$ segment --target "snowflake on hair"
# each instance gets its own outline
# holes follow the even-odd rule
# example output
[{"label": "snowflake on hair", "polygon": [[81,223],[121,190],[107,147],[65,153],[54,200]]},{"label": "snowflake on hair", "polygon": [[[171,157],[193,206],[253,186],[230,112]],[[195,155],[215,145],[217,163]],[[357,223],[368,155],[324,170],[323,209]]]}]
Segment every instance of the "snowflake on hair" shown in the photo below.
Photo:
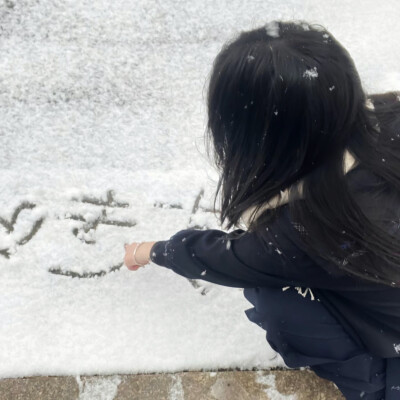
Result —
[{"label": "snowflake on hair", "polygon": [[317,68],[315,67],[311,69],[307,69],[303,74],[303,77],[305,77],[311,80],[312,79],[317,78],[318,76]]},{"label": "snowflake on hair", "polygon": [[305,227],[301,224],[296,222],[292,222],[293,227],[302,234],[306,235],[308,234]]}]

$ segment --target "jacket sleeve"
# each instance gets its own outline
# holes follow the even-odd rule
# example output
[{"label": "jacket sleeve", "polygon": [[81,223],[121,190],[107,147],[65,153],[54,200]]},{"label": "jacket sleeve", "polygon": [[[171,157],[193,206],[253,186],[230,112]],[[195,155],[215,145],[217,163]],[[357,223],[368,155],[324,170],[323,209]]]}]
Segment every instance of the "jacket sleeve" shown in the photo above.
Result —
[{"label": "jacket sleeve", "polygon": [[[244,288],[267,286],[278,287],[301,284],[295,279],[291,279],[285,268],[285,263],[282,258],[282,252],[278,249],[269,246],[255,233],[247,232],[238,239],[227,240],[227,232],[214,229],[206,230],[186,229],[178,232],[168,240],[155,242],[149,255],[152,262],[170,269],[181,276],[192,279],[199,279],[225,286]],[[240,229],[236,229],[235,233],[245,233]]]}]

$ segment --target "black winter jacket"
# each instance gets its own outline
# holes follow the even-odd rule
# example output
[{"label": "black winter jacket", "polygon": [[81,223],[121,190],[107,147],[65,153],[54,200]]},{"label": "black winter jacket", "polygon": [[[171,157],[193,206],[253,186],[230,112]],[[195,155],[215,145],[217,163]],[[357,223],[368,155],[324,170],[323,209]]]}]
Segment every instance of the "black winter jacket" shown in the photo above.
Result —
[{"label": "black winter jacket", "polygon": [[[224,286],[245,288],[244,292],[257,296],[255,288],[269,286],[285,289],[289,286],[297,288],[300,294],[313,296],[316,301],[320,301],[343,326],[348,333],[360,346],[364,346],[372,353],[383,358],[400,357],[400,288],[373,283],[347,274],[323,259],[312,258],[302,250],[300,234],[290,219],[288,204],[278,207],[278,217],[262,232],[248,232],[238,239],[227,240],[225,231],[213,229],[205,230],[187,229],[179,231],[168,240],[158,241],[153,245],[150,257],[151,261],[172,270],[182,276],[192,279],[200,279]],[[359,165],[347,175],[359,189],[368,191],[375,176]],[[376,200],[382,204],[382,200],[375,196]],[[247,232],[237,228],[238,233]]]}]

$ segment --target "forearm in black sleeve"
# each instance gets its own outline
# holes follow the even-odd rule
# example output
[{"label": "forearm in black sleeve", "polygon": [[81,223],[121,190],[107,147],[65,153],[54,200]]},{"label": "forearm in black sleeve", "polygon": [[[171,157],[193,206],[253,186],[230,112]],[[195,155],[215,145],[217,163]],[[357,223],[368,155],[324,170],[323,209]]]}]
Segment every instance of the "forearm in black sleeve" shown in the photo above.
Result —
[{"label": "forearm in black sleeve", "polygon": [[[278,268],[279,259],[275,255],[271,254],[264,264],[263,270],[253,268],[245,263],[246,253],[262,250],[254,233],[247,233],[240,238],[228,241],[226,232],[214,229],[204,230],[187,229],[178,232],[168,240],[156,242],[151,249],[150,258],[154,263],[172,270],[178,274],[187,278],[203,280],[224,286],[246,288],[267,285],[279,287],[296,283],[274,273]],[[243,230],[238,229],[236,233],[243,233]]]}]

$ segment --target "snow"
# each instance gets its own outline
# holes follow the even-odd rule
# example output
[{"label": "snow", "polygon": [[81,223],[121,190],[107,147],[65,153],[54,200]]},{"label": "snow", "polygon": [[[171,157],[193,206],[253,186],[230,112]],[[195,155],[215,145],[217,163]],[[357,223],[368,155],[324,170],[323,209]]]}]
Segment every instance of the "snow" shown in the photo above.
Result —
[{"label": "snow", "polygon": [[276,388],[276,378],[274,374],[266,374],[261,371],[257,371],[256,382],[267,387],[262,390],[268,395],[268,399],[275,400],[297,400],[297,395],[284,395],[279,392]]},{"label": "snow", "polygon": [[275,21],[270,21],[265,25],[266,31],[268,35],[276,38],[279,37],[279,26],[277,22]]},{"label": "snow", "polygon": [[[135,272],[123,267],[124,242],[166,240],[179,230],[195,226],[219,229],[218,220],[210,211],[218,177],[206,156],[203,141],[205,125],[205,87],[212,62],[223,44],[239,31],[265,25],[266,21],[295,18],[323,24],[349,51],[356,63],[366,90],[370,92],[400,89],[398,23],[400,4],[395,0],[378,3],[366,0],[361,7],[355,2],[310,0],[265,1],[233,0],[228,3],[207,0],[182,3],[178,9],[173,1],[123,1],[39,2],[10,0],[0,5],[2,40],[0,66],[0,378],[49,375],[115,374],[234,368],[248,369],[286,366],[280,356],[272,359],[274,353],[265,340],[265,331],[249,322],[244,311],[252,306],[243,296],[241,289],[222,287],[199,280],[197,285],[165,268],[152,264]],[[87,399],[101,391],[104,399],[112,398],[118,379],[94,380],[81,387],[80,398]],[[195,211],[194,205],[203,188],[204,192]],[[172,394],[179,399],[179,381]]]},{"label": "snow", "polygon": [[79,390],[79,395],[78,400],[113,400],[116,396],[118,389],[118,385],[123,381],[119,376],[101,377],[86,377],[84,383],[79,375],[76,378],[78,384]]},{"label": "snow", "polygon": [[169,395],[169,399],[167,400],[184,400],[184,392],[182,384],[182,381],[180,376],[171,376],[174,381],[170,389]]},{"label": "snow", "polygon": [[309,79],[315,78],[319,77],[318,76],[317,68],[315,66],[314,68],[307,70],[304,72],[303,77],[305,77]]}]

